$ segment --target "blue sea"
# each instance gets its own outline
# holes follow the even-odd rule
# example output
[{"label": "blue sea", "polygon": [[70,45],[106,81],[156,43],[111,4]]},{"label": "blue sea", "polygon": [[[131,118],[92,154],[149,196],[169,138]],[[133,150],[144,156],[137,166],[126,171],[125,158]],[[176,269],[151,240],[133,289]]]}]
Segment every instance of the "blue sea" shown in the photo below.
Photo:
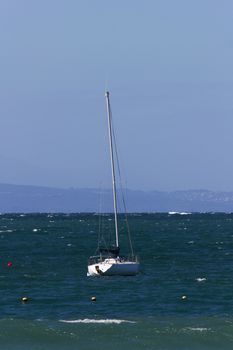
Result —
[{"label": "blue sea", "polygon": [[[87,277],[87,258],[95,252],[99,227],[99,217],[93,214],[9,214],[0,216],[0,257],[1,261],[0,282],[1,299],[0,306],[0,350],[92,350],[96,349],[121,350],[180,350],[233,349],[233,214],[216,214],[131,214],[128,218],[135,250],[141,262],[141,273],[136,277]],[[127,241],[123,231],[123,215],[120,219],[120,238],[123,254],[127,254]],[[104,229],[107,236],[111,230],[113,215],[105,215],[107,223]],[[28,297],[28,302],[22,304],[21,297]],[[96,302],[91,301],[92,296],[96,296]]]}]

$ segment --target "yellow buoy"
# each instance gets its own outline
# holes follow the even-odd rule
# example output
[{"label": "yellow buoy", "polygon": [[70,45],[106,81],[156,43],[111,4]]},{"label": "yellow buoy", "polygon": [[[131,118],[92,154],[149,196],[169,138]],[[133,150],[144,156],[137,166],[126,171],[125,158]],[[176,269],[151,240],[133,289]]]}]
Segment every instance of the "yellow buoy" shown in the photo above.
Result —
[{"label": "yellow buoy", "polygon": [[22,297],[21,300],[21,302],[25,303],[28,302],[29,298],[28,300],[28,297]]},{"label": "yellow buoy", "polygon": [[91,299],[91,301],[96,301],[96,297],[94,296],[92,296]]}]

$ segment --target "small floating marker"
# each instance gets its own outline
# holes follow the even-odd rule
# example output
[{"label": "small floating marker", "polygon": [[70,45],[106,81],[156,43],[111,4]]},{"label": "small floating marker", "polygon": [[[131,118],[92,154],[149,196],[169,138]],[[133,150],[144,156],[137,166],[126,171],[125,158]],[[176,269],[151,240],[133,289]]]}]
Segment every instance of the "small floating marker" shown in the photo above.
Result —
[{"label": "small floating marker", "polygon": [[91,301],[95,302],[96,301],[96,297],[94,296],[92,296],[91,299]]},{"label": "small floating marker", "polygon": [[21,297],[21,302],[23,303],[27,303],[29,301],[28,297]]},{"label": "small floating marker", "polygon": [[181,298],[183,300],[187,300],[187,296],[186,295],[182,295]]},{"label": "small floating marker", "polygon": [[8,262],[7,265],[8,267],[12,267],[13,266],[12,262]]},{"label": "small floating marker", "polygon": [[196,279],[199,283],[200,282],[206,281],[206,278],[202,277],[204,278],[198,278]]}]

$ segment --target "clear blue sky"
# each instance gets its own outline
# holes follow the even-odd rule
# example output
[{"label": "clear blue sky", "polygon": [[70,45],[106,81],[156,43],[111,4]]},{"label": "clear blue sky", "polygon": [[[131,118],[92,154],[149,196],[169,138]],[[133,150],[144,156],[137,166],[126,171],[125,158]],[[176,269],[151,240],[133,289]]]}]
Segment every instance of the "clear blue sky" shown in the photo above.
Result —
[{"label": "clear blue sky", "polygon": [[233,190],[233,2],[229,0],[198,0],[194,1],[180,0],[117,0],[39,0],[1,0],[0,5],[0,157],[1,166],[0,182],[7,183],[73,187],[98,187],[103,181],[108,188],[109,168],[104,92],[106,84],[111,93],[112,106],[123,172],[127,187],[134,189],[149,190],[207,189],[214,190]]}]

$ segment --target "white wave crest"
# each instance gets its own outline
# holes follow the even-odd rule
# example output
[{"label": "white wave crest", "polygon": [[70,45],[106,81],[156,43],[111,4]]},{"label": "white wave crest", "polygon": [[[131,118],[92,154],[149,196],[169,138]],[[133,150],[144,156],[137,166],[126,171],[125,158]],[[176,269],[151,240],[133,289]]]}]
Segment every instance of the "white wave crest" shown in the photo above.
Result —
[{"label": "white wave crest", "polygon": [[202,332],[210,331],[212,329],[207,328],[195,327],[188,327],[187,329],[191,331],[195,331]]},{"label": "white wave crest", "polygon": [[60,320],[60,322],[69,323],[83,323],[88,324],[92,323],[97,324],[113,324],[130,323],[135,323],[137,322],[127,320],[113,319],[79,319],[75,320]]},{"label": "white wave crest", "polygon": [[168,214],[171,215],[191,215],[191,213],[187,212],[181,212],[169,211]]}]

